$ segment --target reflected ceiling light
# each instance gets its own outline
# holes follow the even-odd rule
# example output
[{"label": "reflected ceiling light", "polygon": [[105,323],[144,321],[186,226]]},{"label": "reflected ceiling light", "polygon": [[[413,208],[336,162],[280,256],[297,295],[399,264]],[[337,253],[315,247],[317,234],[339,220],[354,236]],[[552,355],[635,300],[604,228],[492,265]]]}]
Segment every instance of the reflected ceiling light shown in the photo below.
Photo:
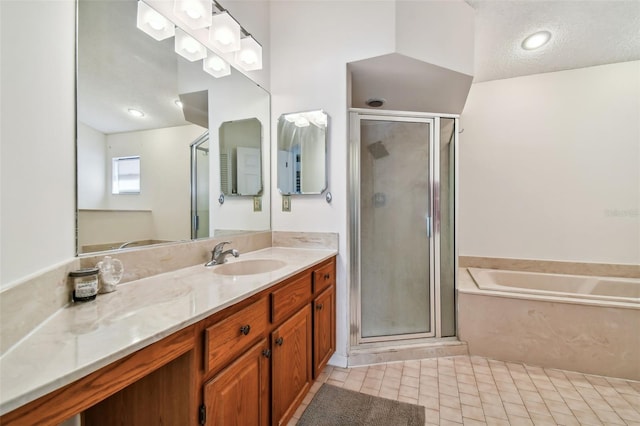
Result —
[{"label": "reflected ceiling light", "polygon": [[235,63],[241,68],[246,71],[249,71],[262,69],[262,47],[251,35],[242,39],[241,40],[241,45],[240,50],[235,53]]},{"label": "reflected ceiling light", "polygon": [[296,113],[292,113],[294,114],[288,114],[284,117],[287,122],[293,123],[297,120],[300,115],[301,114]]},{"label": "reflected ceiling light", "polygon": [[540,31],[530,35],[524,39],[521,45],[523,49],[528,50],[532,50],[537,49],[548,43],[551,37],[551,32],[544,30],[546,31]]},{"label": "reflected ceiling light", "polygon": [[209,40],[214,48],[222,52],[233,52],[239,50],[241,46],[241,27],[236,21],[228,12],[224,11],[213,16],[211,26],[209,30]]},{"label": "reflected ceiling light", "polygon": [[211,21],[213,9],[211,0],[174,0],[174,13],[178,18],[186,23],[190,28],[195,29],[203,28],[211,26]]},{"label": "reflected ceiling light", "polygon": [[307,113],[307,115],[308,119],[315,125],[321,128],[326,127],[327,123],[327,116],[321,111],[314,111]]},{"label": "reflected ceiling light", "polygon": [[183,108],[183,104],[182,101],[178,100],[175,100],[175,104],[180,108]]},{"label": "reflected ceiling light", "polygon": [[299,116],[295,121],[295,125],[298,127],[307,127],[310,125],[310,121],[305,117],[303,116]]},{"label": "reflected ceiling light", "polygon": [[175,37],[175,52],[192,62],[207,57],[207,49],[202,44],[179,28],[176,28]]},{"label": "reflected ceiling light", "polygon": [[208,57],[203,60],[203,70],[213,76],[217,78],[226,76],[231,73],[231,69],[230,64],[225,61],[217,55],[210,52],[208,55]]},{"label": "reflected ceiling light", "polygon": [[153,38],[159,41],[174,36],[175,32],[175,28],[173,24],[162,15],[140,0],[137,6],[137,27],[144,32]]},{"label": "reflected ceiling light", "polygon": [[128,112],[129,114],[135,117],[144,117],[145,114],[141,111],[136,109],[130,108],[129,107]]}]

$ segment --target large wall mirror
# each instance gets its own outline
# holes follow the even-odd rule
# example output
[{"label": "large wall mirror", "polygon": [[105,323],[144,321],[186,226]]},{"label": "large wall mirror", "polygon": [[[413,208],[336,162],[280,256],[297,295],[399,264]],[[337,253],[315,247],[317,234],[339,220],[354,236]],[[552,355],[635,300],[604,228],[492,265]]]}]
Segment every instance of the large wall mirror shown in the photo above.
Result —
[{"label": "large wall mirror", "polygon": [[328,115],[321,110],[284,114],[279,117],[277,133],[278,140],[277,163],[278,168],[277,173],[278,190],[284,195],[297,194],[321,194],[327,187],[326,159]]},{"label": "large wall mirror", "polygon": [[[203,71],[202,61],[190,62],[174,52],[174,38],[157,41],[136,28],[137,0],[78,0],[77,57],[77,158],[78,254],[243,232],[270,230],[269,183],[269,142],[270,102],[268,93],[244,75],[233,69],[231,75],[217,79]],[[252,200],[238,197],[220,205],[216,202],[221,187],[220,170],[220,130],[227,122],[248,122],[260,129],[260,136],[255,138],[251,147],[260,153],[253,171],[259,173],[259,179],[263,206],[262,211],[254,212]]]}]

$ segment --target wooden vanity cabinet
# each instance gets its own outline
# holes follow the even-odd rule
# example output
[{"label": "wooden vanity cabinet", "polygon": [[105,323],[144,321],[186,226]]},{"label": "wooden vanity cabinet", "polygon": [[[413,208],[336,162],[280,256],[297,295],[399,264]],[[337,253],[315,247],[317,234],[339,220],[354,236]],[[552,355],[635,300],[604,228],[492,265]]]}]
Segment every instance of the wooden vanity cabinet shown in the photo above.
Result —
[{"label": "wooden vanity cabinet", "polygon": [[265,426],[269,425],[269,345],[267,340],[263,338],[212,379],[204,384],[204,406],[206,410],[206,425],[246,425]]},{"label": "wooden vanity cabinet", "polygon": [[223,425],[248,425],[253,426],[282,425],[289,421],[311,387],[312,383],[335,350],[335,257],[279,283],[106,366],[82,378],[16,409],[0,417],[0,425],[54,425],[81,412],[83,426],[133,425],[160,424],[174,426]]},{"label": "wooden vanity cabinet", "polygon": [[283,425],[290,419],[312,385],[312,327],[311,306],[308,304],[272,332],[271,338],[272,348],[272,425]]},{"label": "wooden vanity cabinet", "polygon": [[211,425],[282,425],[289,421],[310,389],[314,379],[324,367],[335,350],[335,259],[334,258],[298,274],[244,302],[241,306],[232,306],[215,315],[213,321],[205,328],[204,351],[204,365],[205,377],[201,410],[204,414],[202,424]]},{"label": "wooden vanity cabinet", "polygon": [[336,303],[335,286],[330,286],[314,299],[313,306],[313,379],[317,378],[335,351],[336,326],[335,322],[336,312]]},{"label": "wooden vanity cabinet", "polygon": [[321,264],[314,269],[313,274],[313,287],[314,291],[313,310],[313,377],[316,379],[335,351],[336,345],[335,339],[336,335],[336,299],[335,286],[336,282],[335,277],[336,270],[335,263],[335,259],[331,259],[331,261]]}]

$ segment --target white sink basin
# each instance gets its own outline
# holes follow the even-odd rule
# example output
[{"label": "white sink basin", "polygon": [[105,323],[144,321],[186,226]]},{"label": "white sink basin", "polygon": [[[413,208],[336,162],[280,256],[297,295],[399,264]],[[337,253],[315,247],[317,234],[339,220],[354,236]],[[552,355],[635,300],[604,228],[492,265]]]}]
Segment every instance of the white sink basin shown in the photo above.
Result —
[{"label": "white sink basin", "polygon": [[231,276],[259,274],[273,271],[283,267],[287,264],[283,261],[272,259],[249,259],[221,265],[214,267],[213,272],[218,274]]}]

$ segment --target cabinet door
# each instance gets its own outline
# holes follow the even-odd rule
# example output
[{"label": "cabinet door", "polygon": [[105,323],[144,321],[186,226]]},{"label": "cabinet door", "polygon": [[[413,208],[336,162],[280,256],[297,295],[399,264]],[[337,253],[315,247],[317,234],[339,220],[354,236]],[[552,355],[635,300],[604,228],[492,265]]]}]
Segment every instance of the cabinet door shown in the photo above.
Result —
[{"label": "cabinet door", "polygon": [[311,361],[312,341],[312,324],[311,307],[309,303],[286,321],[271,334],[272,345],[272,413],[273,425],[285,424],[290,419],[312,385],[312,365]]},{"label": "cabinet door", "polygon": [[317,378],[335,350],[335,339],[336,335],[335,316],[336,307],[335,286],[332,285],[324,291],[315,299],[313,304],[314,320],[314,357],[313,361],[314,371],[314,378]]},{"label": "cabinet door", "polygon": [[269,376],[268,343],[266,339],[262,339],[259,343],[249,349],[239,358],[204,385],[204,403],[206,407],[206,425],[258,425],[267,426],[269,422]]}]

